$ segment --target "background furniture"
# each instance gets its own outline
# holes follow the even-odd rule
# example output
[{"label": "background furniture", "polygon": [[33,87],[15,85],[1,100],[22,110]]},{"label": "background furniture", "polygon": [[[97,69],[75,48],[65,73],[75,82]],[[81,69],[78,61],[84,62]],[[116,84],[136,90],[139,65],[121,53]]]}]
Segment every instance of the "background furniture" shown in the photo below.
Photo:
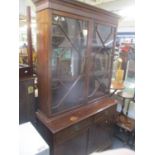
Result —
[{"label": "background furniture", "polygon": [[27,7],[27,47],[25,43],[23,46],[23,49],[20,50],[19,57],[19,61],[20,59],[19,64],[20,62],[19,69],[19,77],[21,78],[28,77],[32,77],[33,75],[33,67],[32,52],[32,44],[31,29],[31,11],[30,7]]},{"label": "background furniture", "polygon": [[34,78],[32,77],[26,77],[24,78],[20,78],[19,83],[19,123],[22,124],[20,123],[31,122],[29,121],[34,122],[35,118],[35,106],[34,89]]},{"label": "background furniture", "polygon": [[[119,132],[118,130],[116,135],[115,133],[115,137],[116,137],[120,140],[124,142],[130,146],[130,147],[134,147],[135,141],[135,120],[131,118],[127,117],[123,115],[119,115],[119,117],[117,119],[116,124],[119,128]],[[125,133],[127,137],[125,138],[124,139],[122,135],[121,137],[120,131],[121,132]]]},{"label": "background furniture", "polygon": [[[121,92],[120,91],[117,95],[123,99],[123,101],[121,110],[121,114],[123,114],[125,115],[128,116],[128,114],[130,103],[133,99],[134,101],[134,94],[133,93],[129,93],[124,91]],[[124,114],[123,110],[124,110],[125,104],[127,104],[127,106],[126,113]]]},{"label": "background furniture", "polygon": [[112,96],[116,93],[118,92],[116,91],[122,91],[125,87],[123,82],[120,83],[116,81],[112,81],[110,89],[114,91],[110,93],[110,96]]},{"label": "background furniture", "polygon": [[[131,118],[128,117],[128,113],[130,105],[130,102],[136,100],[134,99],[134,95],[135,94],[131,93],[124,92],[123,91],[118,93],[118,96],[122,98],[123,100],[121,111],[122,112],[118,113],[116,120],[116,124],[120,129],[120,131],[122,131],[121,128],[122,129],[127,133],[127,137],[126,139],[122,139],[122,137],[117,135],[119,134],[117,133],[116,132],[116,137],[122,141],[123,141],[129,145],[130,139],[131,141],[131,145],[129,146],[133,147],[134,146],[135,126],[135,120]],[[125,114],[124,111],[125,104],[127,104],[127,108]]]},{"label": "background furniture", "polygon": [[51,154],[58,155],[85,155],[93,151],[110,147],[111,141],[113,121],[114,120],[116,105],[116,100],[108,98],[110,89],[111,81],[112,67],[114,51],[116,31],[119,17],[113,13],[78,2],[70,0],[34,0],[37,11],[37,22],[38,32],[37,36],[38,64],[37,68],[38,82],[39,108],[37,113],[38,127],[43,136],[51,147]]}]

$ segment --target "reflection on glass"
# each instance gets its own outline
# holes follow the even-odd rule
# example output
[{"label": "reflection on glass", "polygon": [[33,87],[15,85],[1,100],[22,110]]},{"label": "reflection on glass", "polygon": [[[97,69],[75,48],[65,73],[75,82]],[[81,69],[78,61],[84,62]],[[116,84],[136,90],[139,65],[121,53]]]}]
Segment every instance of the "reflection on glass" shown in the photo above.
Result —
[{"label": "reflection on glass", "polygon": [[87,44],[87,36],[88,28],[87,23],[86,21],[78,20],[66,17],[58,16],[54,16],[52,20],[53,27],[52,30],[52,58],[51,63],[52,67],[52,87],[51,85],[52,91],[52,111],[53,113],[62,112],[69,109],[84,103],[84,82],[85,74],[84,76],[85,58],[85,52]]},{"label": "reflection on glass", "polygon": [[104,25],[96,24],[94,28],[93,43],[93,49],[91,55],[91,59],[92,61],[90,78],[89,87],[89,96],[88,96],[90,100],[105,95],[109,90],[110,79],[110,75],[112,56],[112,52],[114,33],[114,29],[113,27]]}]

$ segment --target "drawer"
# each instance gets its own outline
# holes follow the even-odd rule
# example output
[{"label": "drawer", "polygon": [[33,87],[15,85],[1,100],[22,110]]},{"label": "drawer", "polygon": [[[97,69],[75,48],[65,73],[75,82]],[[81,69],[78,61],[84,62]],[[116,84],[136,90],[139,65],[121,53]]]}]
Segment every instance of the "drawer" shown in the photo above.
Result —
[{"label": "drawer", "polygon": [[86,130],[90,127],[92,123],[92,119],[90,118],[86,120],[85,120],[75,124],[76,125],[72,125],[72,126],[65,129],[61,131],[54,135],[55,139],[55,143],[58,144],[60,144],[67,140],[68,140],[79,134],[85,130]]},{"label": "drawer", "polygon": [[111,121],[109,120],[114,119],[113,115],[115,114],[116,110],[116,106],[111,106],[113,107],[110,107],[101,112],[96,115],[95,114],[94,121],[96,123],[104,122],[107,123],[107,121]]}]

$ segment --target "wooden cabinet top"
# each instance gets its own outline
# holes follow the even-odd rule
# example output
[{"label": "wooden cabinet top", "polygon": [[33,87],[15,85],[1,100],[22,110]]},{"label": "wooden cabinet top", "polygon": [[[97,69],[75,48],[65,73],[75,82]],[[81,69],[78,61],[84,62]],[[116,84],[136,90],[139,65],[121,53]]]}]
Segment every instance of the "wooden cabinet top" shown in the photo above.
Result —
[{"label": "wooden cabinet top", "polygon": [[102,101],[94,103],[90,105],[87,105],[81,108],[81,107],[70,112],[62,114],[52,118],[48,118],[41,112],[40,111],[36,113],[39,119],[53,134],[58,132],[72,125],[77,123],[94,115],[112,106],[117,104],[116,100],[107,98],[104,98]]},{"label": "wooden cabinet top", "polygon": [[[78,15],[87,17],[92,19],[96,19],[109,18],[114,22],[114,20],[117,24],[117,22],[120,17],[120,16],[117,15],[106,10],[90,5],[77,1],[69,0],[32,0],[36,6],[36,8],[37,12],[46,9],[51,9],[55,10],[60,11],[71,13]],[[107,20],[109,19],[105,19]]]}]

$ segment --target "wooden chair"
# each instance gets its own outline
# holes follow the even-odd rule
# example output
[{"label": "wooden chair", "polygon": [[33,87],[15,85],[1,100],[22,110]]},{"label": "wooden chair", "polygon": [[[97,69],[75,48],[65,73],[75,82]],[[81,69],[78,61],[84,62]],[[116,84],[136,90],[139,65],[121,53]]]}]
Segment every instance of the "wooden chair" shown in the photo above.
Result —
[{"label": "wooden chair", "polygon": [[[129,117],[128,116],[128,112],[130,105],[131,101],[135,101],[135,95],[130,94],[125,92],[119,92],[117,95],[122,98],[123,101],[122,106],[121,112],[118,112],[116,119],[116,126],[119,127],[120,130],[124,131],[124,133],[127,133],[127,137],[128,136],[126,140],[124,140],[119,136],[117,135],[119,134],[115,134],[115,137],[124,142],[130,146],[133,147],[134,146],[135,132],[135,120]],[[126,102],[127,104],[127,109],[124,115],[124,109]],[[132,143],[131,146],[130,144],[130,139]],[[128,102],[125,101],[128,100]]]}]

